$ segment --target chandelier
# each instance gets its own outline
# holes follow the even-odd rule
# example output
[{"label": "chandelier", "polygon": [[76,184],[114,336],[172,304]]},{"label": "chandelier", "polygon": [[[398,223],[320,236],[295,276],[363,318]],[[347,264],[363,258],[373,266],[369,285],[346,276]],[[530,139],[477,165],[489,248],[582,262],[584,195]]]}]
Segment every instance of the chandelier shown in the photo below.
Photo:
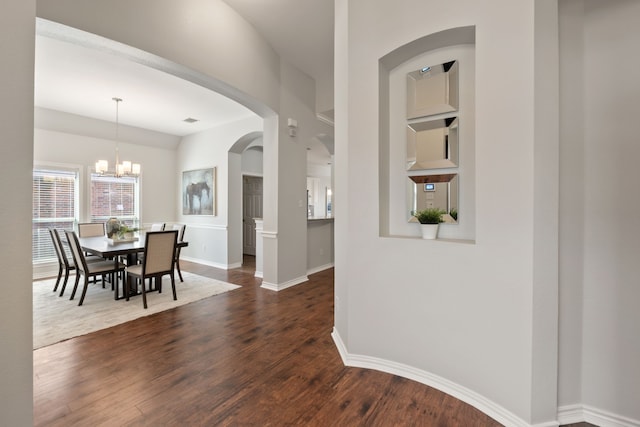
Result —
[{"label": "chandelier", "polygon": [[119,155],[119,104],[123,99],[115,97],[111,99],[116,102],[116,137],[115,160],[115,170],[109,170],[109,164],[107,160],[98,160],[95,165],[95,172],[103,176],[123,177],[127,177],[131,176],[135,177],[140,174],[141,167],[139,163],[133,163],[130,161],[124,161],[120,162]]}]

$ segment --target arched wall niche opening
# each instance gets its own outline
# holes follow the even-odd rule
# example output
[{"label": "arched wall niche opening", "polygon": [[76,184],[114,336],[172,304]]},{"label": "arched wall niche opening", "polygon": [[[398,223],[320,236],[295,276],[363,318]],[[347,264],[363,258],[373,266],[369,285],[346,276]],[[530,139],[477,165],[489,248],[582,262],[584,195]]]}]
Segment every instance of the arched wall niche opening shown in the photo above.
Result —
[{"label": "arched wall niche opening", "polygon": [[[440,237],[467,242],[474,241],[475,235],[475,26],[464,26],[445,30],[427,35],[397,48],[379,59],[379,175],[379,236],[384,237],[419,237],[419,227],[407,220],[411,216],[406,206],[411,206],[409,198],[413,192],[408,190],[413,175],[423,175],[447,173],[459,174],[459,220],[445,225],[439,233]],[[412,124],[434,120],[447,119],[456,116],[460,122],[459,139],[459,163],[455,168],[443,169],[407,170],[407,127]],[[459,103],[454,110],[431,113],[417,118],[408,113],[407,100],[410,87],[407,82],[407,76],[421,69],[428,70],[430,66],[449,63],[456,60],[459,76],[459,86],[455,88],[459,94]]]}]

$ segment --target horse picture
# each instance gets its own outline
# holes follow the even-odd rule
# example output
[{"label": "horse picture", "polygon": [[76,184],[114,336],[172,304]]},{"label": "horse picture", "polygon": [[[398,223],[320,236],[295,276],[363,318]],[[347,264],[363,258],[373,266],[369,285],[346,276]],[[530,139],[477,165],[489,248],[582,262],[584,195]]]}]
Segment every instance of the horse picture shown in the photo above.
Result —
[{"label": "horse picture", "polygon": [[182,190],[183,192],[183,215],[215,215],[215,168],[210,169],[204,169],[188,171],[183,172]]}]

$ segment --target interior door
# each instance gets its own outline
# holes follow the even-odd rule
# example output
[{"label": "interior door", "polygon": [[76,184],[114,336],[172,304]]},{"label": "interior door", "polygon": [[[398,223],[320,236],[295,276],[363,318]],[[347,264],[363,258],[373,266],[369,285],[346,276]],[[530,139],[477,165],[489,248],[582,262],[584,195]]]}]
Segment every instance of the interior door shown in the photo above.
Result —
[{"label": "interior door", "polygon": [[263,181],[262,177],[244,176],[243,179],[243,253],[249,255],[255,256],[256,252],[255,225],[254,218],[262,218],[263,212]]}]

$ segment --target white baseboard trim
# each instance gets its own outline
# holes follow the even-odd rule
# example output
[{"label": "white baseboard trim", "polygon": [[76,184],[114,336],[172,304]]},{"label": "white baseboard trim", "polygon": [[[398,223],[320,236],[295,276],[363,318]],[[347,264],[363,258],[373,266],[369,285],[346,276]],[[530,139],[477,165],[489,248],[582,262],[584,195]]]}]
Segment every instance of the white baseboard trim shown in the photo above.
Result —
[{"label": "white baseboard trim", "polygon": [[324,265],[312,268],[307,271],[307,276],[310,275],[335,267],[333,262]]},{"label": "white baseboard trim", "polygon": [[[344,364],[348,366],[372,369],[407,378],[424,384],[437,389],[473,406],[502,424],[509,427],[531,427],[531,425],[506,409],[473,391],[444,378],[406,365],[382,359],[366,356],[349,354],[337,330],[334,328],[331,334]],[[536,427],[557,426],[557,422],[550,424],[540,424]]]},{"label": "white baseboard trim", "polygon": [[189,257],[181,256],[181,260],[192,262],[209,266],[221,269],[227,270],[235,268],[241,267],[241,262],[232,264],[223,264],[201,259]]},{"label": "white baseboard trim", "polygon": [[263,272],[261,271],[256,270],[254,276],[254,277],[261,278],[263,277]]},{"label": "white baseboard trim", "polygon": [[569,424],[581,422],[587,422],[602,427],[640,427],[640,420],[635,420],[630,418],[615,414],[587,405],[576,404],[564,406],[558,408],[558,419],[561,424]]},{"label": "white baseboard trim", "polygon": [[305,275],[291,280],[281,284],[276,284],[268,282],[263,281],[261,285],[262,288],[274,291],[280,291],[299,284],[308,281],[308,277]]},{"label": "white baseboard trim", "polygon": [[[52,263],[46,263],[34,264],[32,270],[32,279],[37,280],[46,278],[57,277],[58,273],[58,262]],[[69,275],[75,275],[75,272],[73,272]]]}]

